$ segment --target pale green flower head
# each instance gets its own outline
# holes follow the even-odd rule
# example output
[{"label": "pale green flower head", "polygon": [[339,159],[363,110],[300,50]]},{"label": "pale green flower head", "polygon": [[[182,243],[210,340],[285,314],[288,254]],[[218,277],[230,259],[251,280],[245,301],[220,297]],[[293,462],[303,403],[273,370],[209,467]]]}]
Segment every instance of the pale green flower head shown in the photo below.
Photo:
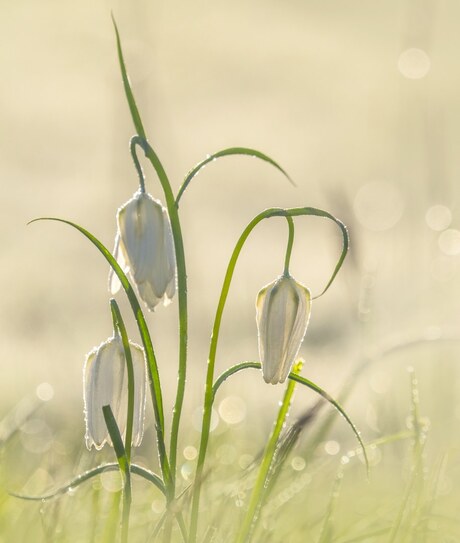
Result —
[{"label": "pale green flower head", "polygon": [[[130,200],[120,207],[117,213],[118,230],[115,241],[114,256],[124,271],[128,272],[136,286],[140,297],[151,311],[161,302],[166,306],[171,302],[176,290],[176,266],[173,239],[169,217],[167,211],[160,202],[148,194],[138,191]],[[109,278],[110,293],[114,294],[120,289],[120,283],[115,273],[111,270]]]},{"label": "pale green flower head", "polygon": [[[112,442],[105,421],[102,408],[105,405],[110,405],[121,435],[124,436],[126,430],[128,383],[126,360],[121,337],[115,332],[114,336],[95,348],[87,355],[84,367],[84,405],[86,428],[85,440],[88,450],[94,445],[97,450],[101,449],[106,442],[112,446]],[[144,351],[139,345],[129,342],[132,358],[134,374],[134,407],[132,445],[139,446],[143,438],[146,390],[146,365]]]},{"label": "pale green flower head", "polygon": [[258,329],[258,338],[259,354],[262,365],[263,377],[266,382],[272,384],[283,383],[286,379],[296,358],[307,329],[311,308],[311,295],[307,288],[293,279],[289,274],[284,274],[262,289],[257,296],[256,305],[256,317]]}]

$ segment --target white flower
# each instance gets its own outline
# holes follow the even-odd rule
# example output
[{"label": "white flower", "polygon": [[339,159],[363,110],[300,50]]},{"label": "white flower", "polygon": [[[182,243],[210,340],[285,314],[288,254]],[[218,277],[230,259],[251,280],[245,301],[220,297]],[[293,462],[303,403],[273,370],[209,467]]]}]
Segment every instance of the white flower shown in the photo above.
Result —
[{"label": "white flower", "polygon": [[[164,305],[168,305],[175,293],[176,287],[176,267],[173,238],[168,214],[166,209],[160,203],[148,194],[137,191],[131,199],[118,209],[117,216],[118,230],[115,241],[114,256],[124,271],[129,273],[137,288],[140,296],[150,310],[154,310],[155,306],[163,300]],[[109,276],[110,292],[114,294],[120,289],[120,282],[112,269]]]},{"label": "white flower", "polygon": [[284,382],[290,371],[297,355],[307,329],[311,307],[311,295],[307,288],[294,280],[290,275],[286,274],[281,276],[260,291],[256,301],[256,317],[258,329],[258,337],[259,353],[263,371],[264,380],[268,383],[275,384]]},{"label": "white flower", "polygon": [[[103,405],[110,405],[112,411],[121,435],[124,436],[126,429],[128,384],[126,362],[122,341],[118,333],[114,333],[114,336],[95,348],[87,355],[84,367],[84,404],[86,428],[86,443],[88,450],[94,445],[97,450],[101,449],[106,442],[112,444],[106,425],[102,409]],[[139,446],[143,438],[146,389],[146,364],[143,350],[140,346],[130,342],[134,374],[134,407],[132,445]]]}]

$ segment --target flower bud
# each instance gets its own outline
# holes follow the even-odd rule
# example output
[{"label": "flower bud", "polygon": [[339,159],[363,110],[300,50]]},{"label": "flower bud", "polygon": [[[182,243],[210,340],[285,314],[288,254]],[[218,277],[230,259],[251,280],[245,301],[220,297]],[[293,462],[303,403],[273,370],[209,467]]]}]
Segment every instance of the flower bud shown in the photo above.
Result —
[{"label": "flower bud", "polygon": [[[166,209],[160,203],[148,194],[137,191],[130,200],[120,207],[117,213],[118,230],[115,242],[114,256],[122,268],[129,273],[138,290],[140,297],[152,311],[162,300],[164,305],[168,305],[175,293],[176,287],[176,267],[173,238],[168,214]],[[120,283],[115,273],[111,270],[109,280],[111,293],[115,294],[120,288]]]},{"label": "flower bud", "polygon": [[[105,422],[102,407],[109,404],[122,437],[126,430],[128,383],[126,360],[121,337],[116,333],[112,337],[94,349],[87,355],[84,367],[84,405],[86,428],[85,440],[88,450],[94,445],[97,450],[101,449],[106,442],[113,445]],[[143,438],[146,389],[146,364],[143,350],[140,346],[130,342],[134,374],[134,404],[132,445],[139,446]]]},{"label": "flower bud", "polygon": [[286,274],[281,276],[260,291],[256,301],[256,317],[258,329],[258,338],[259,354],[262,365],[263,377],[266,382],[272,384],[283,383],[287,377],[298,353],[306,331],[309,319],[311,307],[311,295],[307,288],[294,280],[290,275]]}]

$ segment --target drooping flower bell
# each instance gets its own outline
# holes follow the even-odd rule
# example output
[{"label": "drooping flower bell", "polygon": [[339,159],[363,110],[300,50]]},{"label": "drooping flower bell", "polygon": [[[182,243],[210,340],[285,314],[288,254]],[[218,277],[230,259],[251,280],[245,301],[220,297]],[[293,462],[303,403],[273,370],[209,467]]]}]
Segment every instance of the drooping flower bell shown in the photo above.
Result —
[{"label": "drooping flower bell", "polygon": [[311,296],[308,289],[293,279],[289,274],[285,273],[260,291],[256,301],[256,317],[258,329],[258,338],[259,354],[262,365],[263,377],[266,382],[271,384],[284,383],[291,369],[299,350],[307,329],[311,307]]},{"label": "drooping flower bell", "polygon": [[[115,241],[114,256],[124,271],[129,273],[137,288],[140,297],[152,311],[162,301],[165,306],[171,302],[176,290],[176,268],[174,244],[168,212],[161,203],[145,192],[137,191],[131,199],[118,209],[117,216],[118,230]],[[120,288],[120,283],[115,273],[111,269],[109,277],[109,285],[111,293],[115,294]]]},{"label": "drooping flower bell", "polygon": [[[101,449],[106,442],[112,446],[112,442],[105,422],[102,407],[109,404],[121,435],[124,436],[126,429],[128,386],[128,380],[126,362],[121,336],[115,331],[113,336],[87,354],[84,369],[84,405],[86,428],[85,440],[88,450],[94,445],[97,450]],[[144,351],[139,345],[129,342],[132,357],[134,378],[134,403],[133,422],[132,445],[139,446],[143,438],[146,389],[146,365]]]}]

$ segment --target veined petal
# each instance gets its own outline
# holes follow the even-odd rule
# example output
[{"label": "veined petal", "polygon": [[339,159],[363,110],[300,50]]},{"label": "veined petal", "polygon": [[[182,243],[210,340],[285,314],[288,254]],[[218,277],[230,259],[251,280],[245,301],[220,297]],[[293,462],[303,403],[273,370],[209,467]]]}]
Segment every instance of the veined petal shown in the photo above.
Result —
[{"label": "veined petal", "polygon": [[297,355],[307,328],[310,311],[311,301],[310,294],[307,288],[295,281],[292,277],[284,275],[265,287],[259,292],[256,303],[257,315],[256,314],[259,336],[259,353],[262,364],[264,380],[268,383],[275,384],[284,382],[287,377]]},{"label": "veined petal", "polygon": [[[112,254],[118,263],[125,273],[127,273],[128,269],[123,253],[120,249],[120,235],[118,232],[115,238],[114,250]],[[117,275],[112,268],[110,268],[109,275],[109,290],[112,295],[114,295],[119,291],[121,287],[121,283]]]},{"label": "veined petal", "polygon": [[107,442],[111,444],[104,418],[102,409],[103,405],[110,405],[116,419],[120,408],[123,385],[123,378],[125,367],[124,354],[121,339],[115,336],[111,338],[90,352],[87,356],[84,368],[84,398],[86,429],[86,443],[89,450],[93,444],[98,451]]},{"label": "veined petal", "polygon": [[135,388],[134,401],[133,427],[132,442],[132,446],[140,446],[144,432],[145,405],[146,403],[147,377],[146,361],[145,359],[144,350],[140,346],[130,342],[133,363],[134,375],[134,384]]},{"label": "veined petal", "polygon": [[138,192],[123,206],[118,211],[117,218],[120,235],[120,248],[130,268],[130,273],[137,286],[140,295],[151,311],[164,297],[171,299],[175,292],[175,280],[176,268],[174,246],[170,223],[167,211],[159,202],[147,194]]},{"label": "veined petal", "polygon": [[[124,438],[126,431],[128,384],[126,361],[122,341],[118,334],[114,336],[91,351],[87,356],[84,368],[84,396],[86,431],[86,444],[89,450],[94,445],[97,450],[101,449],[105,443],[112,444],[106,425],[102,409],[103,405],[110,405],[120,433]],[[129,342],[132,356],[134,375],[134,403],[132,444],[136,447],[140,445],[143,435],[147,379],[146,374],[146,364],[144,350],[139,345]]]}]

